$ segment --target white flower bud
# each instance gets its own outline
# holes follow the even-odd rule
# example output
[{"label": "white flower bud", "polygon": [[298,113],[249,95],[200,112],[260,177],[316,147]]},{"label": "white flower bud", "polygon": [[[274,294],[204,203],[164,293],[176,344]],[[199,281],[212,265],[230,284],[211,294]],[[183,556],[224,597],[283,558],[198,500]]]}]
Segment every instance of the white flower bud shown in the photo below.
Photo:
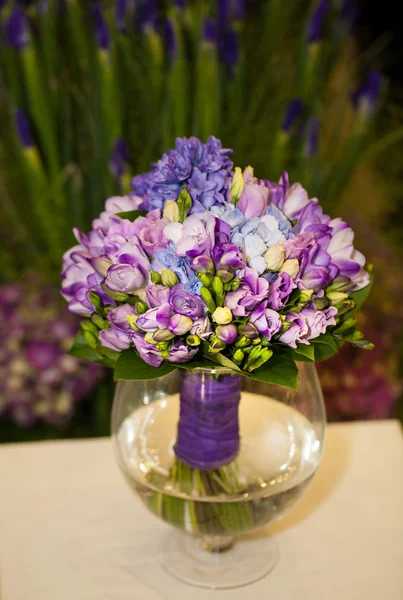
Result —
[{"label": "white flower bud", "polygon": [[280,270],[280,272],[284,272],[289,274],[291,278],[294,278],[297,274],[298,273],[300,268],[299,263],[297,259],[287,259],[283,264]]},{"label": "white flower bud", "polygon": [[224,325],[229,324],[232,320],[232,314],[231,310],[227,307],[217,307],[213,313],[212,318],[216,323],[220,325]]},{"label": "white flower bud", "polygon": [[285,251],[283,246],[279,245],[273,245],[264,255],[266,262],[267,268],[272,271],[278,271],[282,266],[284,262],[285,256]]},{"label": "white flower bud", "polygon": [[179,222],[179,208],[177,202],[172,200],[167,200],[164,207],[163,213],[163,217],[167,219],[171,222]]}]

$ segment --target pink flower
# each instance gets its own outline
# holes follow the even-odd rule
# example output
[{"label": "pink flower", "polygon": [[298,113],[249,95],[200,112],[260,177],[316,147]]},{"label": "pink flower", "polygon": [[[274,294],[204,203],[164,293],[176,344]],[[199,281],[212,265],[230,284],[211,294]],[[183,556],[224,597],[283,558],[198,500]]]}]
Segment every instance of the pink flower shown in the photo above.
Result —
[{"label": "pink flower", "polygon": [[236,207],[244,214],[247,219],[263,216],[265,213],[267,208],[269,195],[269,190],[264,183],[253,176],[253,170],[250,168],[245,169],[244,176],[245,184],[239,200]]},{"label": "pink flower", "polygon": [[148,213],[146,217],[138,217],[134,222],[134,233],[138,236],[141,246],[148,255],[152,257],[158,251],[163,249],[169,243],[164,233],[164,227],[170,223],[167,218],[161,218],[161,211],[157,209]]}]

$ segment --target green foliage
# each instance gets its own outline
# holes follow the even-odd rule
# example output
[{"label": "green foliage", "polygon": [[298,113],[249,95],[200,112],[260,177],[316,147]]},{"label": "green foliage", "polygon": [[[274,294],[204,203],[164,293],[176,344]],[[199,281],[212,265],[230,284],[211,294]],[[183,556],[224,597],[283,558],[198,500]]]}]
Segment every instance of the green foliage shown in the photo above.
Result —
[{"label": "green foliage", "polygon": [[144,362],[135,350],[126,350],[121,353],[116,363],[114,374],[115,381],[120,380],[144,380],[155,379],[167,375],[175,370],[178,366],[164,361],[159,367],[154,367]]}]

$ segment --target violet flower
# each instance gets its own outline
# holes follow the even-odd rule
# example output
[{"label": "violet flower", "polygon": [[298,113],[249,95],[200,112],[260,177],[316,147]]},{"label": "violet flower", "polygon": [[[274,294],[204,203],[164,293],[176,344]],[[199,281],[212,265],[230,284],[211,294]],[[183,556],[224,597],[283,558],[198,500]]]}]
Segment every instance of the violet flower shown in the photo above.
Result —
[{"label": "violet flower", "polygon": [[299,99],[295,99],[289,104],[282,121],[281,128],[285,133],[289,133],[293,127],[296,121],[302,113],[303,109],[303,102]]},{"label": "violet flower", "polygon": [[111,328],[103,329],[99,334],[99,338],[101,345],[112,350],[119,352],[129,348],[131,344],[131,338],[129,334],[121,329],[116,328]]},{"label": "violet flower", "polygon": [[326,17],[330,10],[330,6],[328,0],[318,0],[315,8],[311,17],[309,21],[306,35],[308,43],[312,43],[320,41],[323,33],[323,28]]},{"label": "violet flower", "polygon": [[113,176],[117,183],[120,185],[120,180],[124,173],[125,167],[125,163],[129,162],[130,158],[126,142],[122,137],[115,142],[114,146],[109,162],[109,166]]},{"label": "violet flower", "polygon": [[33,142],[31,129],[29,121],[27,117],[21,109],[16,109],[14,115],[15,123],[18,134],[19,139],[21,144],[23,148],[28,148],[34,146]]},{"label": "violet flower", "polygon": [[199,349],[198,348],[190,349],[182,342],[178,340],[170,345],[169,350],[169,356],[166,357],[166,361],[174,363],[185,363],[190,361],[197,353]]},{"label": "violet flower", "polygon": [[92,5],[92,11],[94,16],[95,26],[95,35],[98,47],[105,51],[109,51],[110,47],[110,35],[101,4],[100,3],[96,3]]},{"label": "violet flower", "polygon": [[140,332],[133,332],[133,342],[141,358],[148,364],[154,367],[158,367],[162,363],[162,359],[161,352],[156,347],[156,346],[146,341],[144,335]]},{"label": "violet flower", "polygon": [[261,334],[269,341],[281,328],[282,324],[279,313],[267,307],[269,302],[264,301],[254,309],[249,319],[249,323],[253,324]]},{"label": "violet flower", "polygon": [[226,294],[224,305],[229,308],[234,316],[239,317],[247,316],[267,295],[269,285],[267,281],[261,277],[258,277],[257,272],[247,266],[238,273],[238,277],[242,282],[238,290]]},{"label": "violet flower", "polygon": [[307,157],[310,158],[317,154],[319,143],[319,119],[316,117],[312,117],[308,122],[306,130],[306,138],[304,150]]},{"label": "violet flower", "polygon": [[354,108],[362,114],[366,119],[372,114],[378,103],[380,98],[382,87],[382,77],[379,72],[375,70],[371,70],[368,74],[367,77],[363,83],[351,96],[352,101]]},{"label": "violet flower", "polygon": [[171,289],[169,301],[172,310],[176,313],[188,316],[195,320],[205,316],[207,309],[205,303],[199,295],[191,293],[183,289],[180,283]]},{"label": "violet flower", "polygon": [[14,6],[6,23],[6,34],[9,45],[16,49],[22,49],[29,45],[30,40],[29,25],[28,17],[24,10],[17,6]]}]

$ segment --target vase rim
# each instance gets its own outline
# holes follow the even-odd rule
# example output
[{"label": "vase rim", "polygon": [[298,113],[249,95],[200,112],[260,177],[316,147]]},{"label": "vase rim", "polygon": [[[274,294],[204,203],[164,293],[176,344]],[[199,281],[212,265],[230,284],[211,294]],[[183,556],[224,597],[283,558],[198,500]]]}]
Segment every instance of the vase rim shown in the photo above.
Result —
[{"label": "vase rim", "polygon": [[215,374],[222,375],[241,375],[241,373],[227,367],[216,365],[218,366],[206,367],[196,367],[190,371],[194,373],[206,374],[217,375]]}]

